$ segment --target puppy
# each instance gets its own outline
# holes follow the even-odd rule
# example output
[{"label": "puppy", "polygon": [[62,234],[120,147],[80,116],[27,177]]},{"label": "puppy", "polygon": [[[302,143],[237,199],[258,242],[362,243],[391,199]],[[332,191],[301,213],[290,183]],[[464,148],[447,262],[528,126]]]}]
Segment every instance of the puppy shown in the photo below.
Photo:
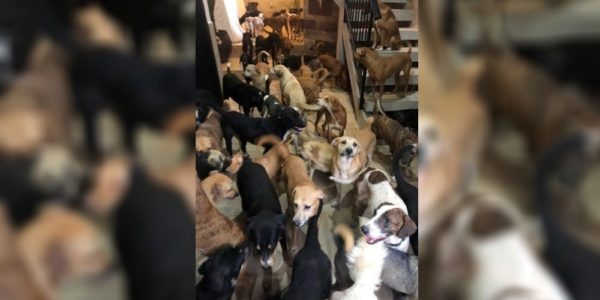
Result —
[{"label": "puppy", "polygon": [[246,228],[246,232],[249,240],[260,256],[261,264],[264,269],[270,269],[273,265],[273,254],[278,243],[281,243],[283,253],[287,253],[287,247],[284,226],[288,217],[282,211],[277,194],[264,168],[259,164],[253,162],[246,157],[237,177],[237,183],[240,194],[242,198],[242,207],[247,217],[248,222]]},{"label": "puppy", "polygon": [[385,81],[390,77],[394,76],[396,84],[393,93],[397,93],[400,83],[399,75],[403,71],[404,79],[404,93],[406,94],[409,86],[410,72],[412,61],[411,57],[412,47],[410,47],[408,52],[404,53],[400,53],[393,56],[385,57],[380,56],[375,50],[366,47],[362,47],[355,50],[354,56],[359,62],[361,64],[365,66],[374,85],[379,85],[379,95],[377,99],[377,104],[378,110],[382,113],[384,113],[380,102],[384,91]]},{"label": "puppy", "polygon": [[322,66],[328,70],[332,79],[333,77],[334,83],[334,87],[337,87],[343,90],[347,90],[350,88],[348,75],[348,71],[345,65],[340,62],[339,60],[332,56],[327,54],[323,54],[318,56],[318,60],[321,62]]},{"label": "puppy", "polygon": [[369,204],[362,217],[371,218],[366,224],[360,227],[361,231],[364,235],[367,243],[372,244],[385,240],[386,246],[400,251],[407,252],[409,248],[410,244],[409,236],[413,234],[417,229],[416,225],[408,215],[408,211],[405,203],[395,192],[385,173],[379,170],[368,171],[365,176],[370,193]]},{"label": "puppy", "polygon": [[339,183],[346,184],[354,182],[356,178],[367,166],[375,147],[376,137],[370,129],[370,126],[366,126],[355,134],[355,137],[349,136],[345,136],[334,139],[331,144],[336,151],[334,152],[333,165],[333,171],[330,179]]},{"label": "puppy", "polygon": [[383,139],[387,143],[390,148],[391,153],[394,153],[406,145],[419,143],[417,135],[407,128],[402,126],[392,119],[386,116],[379,114],[375,114],[370,121],[371,125],[371,129],[379,139]]},{"label": "puppy", "polygon": [[230,73],[228,66],[228,73],[223,76],[223,93],[225,98],[231,98],[242,106],[245,115],[249,116],[252,108],[262,109],[263,103],[264,92],[257,87],[244,83],[234,74]]},{"label": "puppy", "polygon": [[297,110],[287,107],[280,111],[276,116],[268,118],[252,118],[236,112],[227,112],[216,103],[216,99],[210,95],[206,97],[201,97],[201,100],[208,101],[208,105],[221,114],[222,118],[221,123],[226,144],[227,150],[232,154],[232,139],[235,133],[240,141],[241,150],[246,154],[246,145],[248,141],[254,143],[258,137],[267,134],[274,134],[282,138],[288,130],[293,129],[300,132],[306,125],[306,121]]},{"label": "puppy", "polygon": [[[344,131],[346,127],[347,117],[346,109],[339,102],[336,98],[332,97],[325,96],[317,99],[317,104],[323,107],[317,114],[316,122],[318,123],[324,113],[325,115],[325,119],[321,126],[317,128],[317,133],[322,136],[326,137],[330,143],[333,139],[344,135]],[[337,130],[337,135],[332,135],[333,130]]]},{"label": "puppy", "polygon": [[323,201],[319,200],[317,212],[314,216],[310,217],[309,222],[305,245],[295,257],[293,266],[292,281],[286,294],[282,299],[328,299],[331,294],[332,277],[331,276],[331,264],[327,255],[321,250],[321,246],[318,239],[318,220],[322,210]]},{"label": "puppy", "polygon": [[88,279],[106,272],[111,262],[106,241],[104,241],[100,232],[90,220],[71,210],[58,206],[47,206],[28,224],[21,231],[17,239],[17,244],[27,268],[31,273],[36,284],[49,300],[57,297],[60,285],[70,279]]},{"label": "puppy", "polygon": [[196,185],[197,189],[196,195],[195,216],[196,219],[195,226],[196,248],[201,254],[209,256],[214,255],[217,251],[223,247],[229,246],[233,247],[238,246],[246,240],[244,233],[238,225],[219,212],[216,207],[212,204],[204,190],[201,182],[197,181]]},{"label": "puppy", "polygon": [[196,152],[204,152],[213,149],[219,150],[221,147],[221,143],[223,136],[220,124],[220,115],[212,112],[204,122],[196,129],[195,140],[195,144]]},{"label": "puppy", "polygon": [[214,256],[205,261],[198,269],[198,273],[203,276],[196,286],[195,291],[196,292],[195,299],[204,299],[229,300],[233,294],[236,281],[248,254],[249,250],[246,244],[238,247],[227,247],[221,250]]},{"label": "puppy", "polygon": [[302,110],[319,110],[320,106],[313,104],[308,104],[307,100],[302,87],[299,82],[285,66],[281,65],[277,65],[271,70],[272,74],[280,80],[281,88],[283,96],[283,100],[286,105],[296,107]]},{"label": "puppy", "polygon": [[199,179],[203,180],[207,177],[214,171],[225,171],[229,167],[231,163],[231,159],[227,157],[219,150],[212,149],[204,152],[196,152],[196,173]]},{"label": "puppy", "polygon": [[301,86],[305,95],[307,103],[312,104],[316,104],[318,98],[320,93],[322,84],[325,80],[329,74],[325,67],[310,73],[310,76],[304,76],[296,77]]},{"label": "puppy", "polygon": [[400,36],[398,24],[396,17],[390,7],[382,2],[383,1],[379,0],[377,2],[381,14],[381,18],[374,21],[375,28],[374,35],[374,42],[372,48],[377,48],[378,44],[383,50],[390,46],[392,50],[396,50],[400,49]]},{"label": "puppy", "polygon": [[226,199],[233,199],[237,197],[238,193],[235,189],[233,185],[233,180],[225,174],[219,173],[214,173],[203,180],[201,183],[202,188],[208,197],[211,204],[215,205],[219,200]]}]

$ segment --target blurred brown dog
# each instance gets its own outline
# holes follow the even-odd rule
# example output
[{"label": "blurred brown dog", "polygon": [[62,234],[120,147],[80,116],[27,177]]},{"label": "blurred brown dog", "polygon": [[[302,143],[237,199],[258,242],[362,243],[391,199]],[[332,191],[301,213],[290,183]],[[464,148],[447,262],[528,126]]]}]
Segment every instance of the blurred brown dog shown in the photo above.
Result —
[{"label": "blurred brown dog", "polygon": [[206,151],[213,149],[220,150],[223,137],[223,134],[221,129],[220,118],[220,114],[211,111],[209,115],[205,121],[196,129],[196,133],[195,146],[197,152],[201,152]]},{"label": "blurred brown dog", "polygon": [[372,48],[377,48],[378,45],[384,49],[390,46],[392,50],[396,50],[400,49],[400,36],[398,22],[393,12],[389,6],[385,4],[380,0],[377,1],[381,15],[381,19],[373,21],[375,25],[374,38],[374,42]]},{"label": "blurred brown dog", "polygon": [[232,179],[226,175],[221,173],[213,173],[208,177],[201,182],[202,189],[203,189],[210,202],[214,205],[219,201],[223,199],[233,199],[237,197],[238,193],[234,187],[234,183]]},{"label": "blurred brown dog", "polygon": [[[318,123],[323,115],[325,115],[325,119],[321,126],[316,127],[317,134],[321,136],[326,137],[328,142],[331,142],[333,139],[344,135],[347,121],[347,115],[346,110],[335,97],[324,96],[317,99],[317,104],[324,108],[317,113],[316,122]],[[332,132],[336,130],[336,134]]]}]

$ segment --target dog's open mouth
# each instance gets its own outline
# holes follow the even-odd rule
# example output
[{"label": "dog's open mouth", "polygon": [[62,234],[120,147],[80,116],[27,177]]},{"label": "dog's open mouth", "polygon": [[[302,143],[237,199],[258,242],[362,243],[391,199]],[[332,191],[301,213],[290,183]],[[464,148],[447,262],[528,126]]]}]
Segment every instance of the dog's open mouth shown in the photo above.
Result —
[{"label": "dog's open mouth", "polygon": [[300,133],[304,128],[305,127],[301,127],[295,126],[293,128],[296,132]]},{"label": "dog's open mouth", "polygon": [[365,236],[365,239],[367,243],[371,245],[386,239],[387,237],[388,236],[380,237],[376,238],[368,236]]}]

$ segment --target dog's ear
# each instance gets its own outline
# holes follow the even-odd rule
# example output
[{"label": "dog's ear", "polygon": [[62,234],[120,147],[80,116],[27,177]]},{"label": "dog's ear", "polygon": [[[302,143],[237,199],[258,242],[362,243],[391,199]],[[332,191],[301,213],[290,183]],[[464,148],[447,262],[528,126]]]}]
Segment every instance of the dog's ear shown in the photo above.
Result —
[{"label": "dog's ear", "polygon": [[417,226],[407,213],[403,218],[403,225],[400,229],[397,234],[398,237],[403,238],[408,237],[415,233],[417,229]]},{"label": "dog's ear", "polygon": [[277,216],[277,218],[278,226],[282,229],[283,229],[287,221],[287,214],[284,213]]},{"label": "dog's ear", "polygon": [[221,198],[221,194],[220,190],[219,185],[218,183],[214,183],[210,191],[211,194],[214,201],[216,202]]},{"label": "dog's ear", "polygon": [[335,138],[333,141],[332,139],[331,145],[332,147],[337,148],[338,144],[339,144],[341,137],[339,137]]},{"label": "dog's ear", "polygon": [[198,274],[202,275],[206,275],[209,270],[212,263],[212,259],[209,259],[207,260],[199,266],[198,270]]}]

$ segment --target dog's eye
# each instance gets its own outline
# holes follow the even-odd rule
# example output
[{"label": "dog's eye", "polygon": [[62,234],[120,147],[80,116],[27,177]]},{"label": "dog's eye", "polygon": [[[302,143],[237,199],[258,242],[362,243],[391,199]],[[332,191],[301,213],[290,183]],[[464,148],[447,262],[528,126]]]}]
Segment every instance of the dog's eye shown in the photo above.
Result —
[{"label": "dog's eye", "polygon": [[298,204],[295,203],[294,206],[296,208],[298,208]]},{"label": "dog's eye", "polygon": [[306,210],[310,209],[311,207],[312,206],[305,205],[304,208]]},{"label": "dog's eye", "polygon": [[388,226],[389,224],[389,220],[390,219],[386,218],[384,220],[384,226]]},{"label": "dog's eye", "polygon": [[356,141],[355,143],[354,141],[353,146],[356,147],[357,145]]},{"label": "dog's eye", "polygon": [[346,141],[344,140],[340,143],[345,144],[346,144]]}]

